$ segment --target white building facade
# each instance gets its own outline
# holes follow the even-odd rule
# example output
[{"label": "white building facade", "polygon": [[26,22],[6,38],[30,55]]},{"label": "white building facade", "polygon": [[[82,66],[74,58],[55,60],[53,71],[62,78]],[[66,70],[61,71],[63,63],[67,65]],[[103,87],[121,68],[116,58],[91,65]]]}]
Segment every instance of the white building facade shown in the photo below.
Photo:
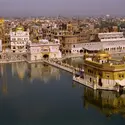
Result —
[{"label": "white building facade", "polygon": [[27,48],[26,49],[26,44],[30,42],[29,35],[29,31],[27,30],[28,31],[24,31],[23,27],[18,27],[17,26],[16,31],[10,31],[10,35],[11,45],[11,52],[16,53],[25,53]]},{"label": "white building facade", "polygon": [[74,44],[72,46],[71,52],[74,53],[79,53],[83,51],[81,50],[95,51],[104,50],[112,54],[113,53],[121,53],[123,52],[124,54],[125,50],[125,38],[123,34],[123,32],[111,32],[109,33],[99,33],[98,36],[100,40],[99,42],[90,42],[86,43]]},{"label": "white building facade", "polygon": [[110,53],[122,53],[123,52],[124,54],[125,50],[125,38],[123,34],[123,32],[112,32],[110,33],[99,33],[98,36],[100,39],[102,46],[103,50],[108,51]]},{"label": "white building facade", "polygon": [[57,39],[54,39],[53,42],[51,42],[45,39],[40,40],[38,43],[31,43],[27,44],[27,60],[30,61],[40,60],[46,58],[50,58],[48,59],[53,58],[61,58],[62,56],[62,55],[59,49],[60,43],[61,42]]}]

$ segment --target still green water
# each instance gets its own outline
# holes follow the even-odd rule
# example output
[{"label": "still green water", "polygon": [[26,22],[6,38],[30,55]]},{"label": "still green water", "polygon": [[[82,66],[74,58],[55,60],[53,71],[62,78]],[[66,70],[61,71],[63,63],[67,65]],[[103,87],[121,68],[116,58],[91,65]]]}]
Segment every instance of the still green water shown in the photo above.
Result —
[{"label": "still green water", "polygon": [[78,67],[79,68],[83,67],[83,58],[79,57],[80,58],[71,58],[64,60],[63,61],[63,62],[74,66],[74,67]]},{"label": "still green water", "polygon": [[109,91],[94,91],[72,81],[72,76],[71,74],[53,67],[39,63],[38,64],[16,63],[11,64],[3,65],[0,66],[0,125],[125,125],[125,95]]}]

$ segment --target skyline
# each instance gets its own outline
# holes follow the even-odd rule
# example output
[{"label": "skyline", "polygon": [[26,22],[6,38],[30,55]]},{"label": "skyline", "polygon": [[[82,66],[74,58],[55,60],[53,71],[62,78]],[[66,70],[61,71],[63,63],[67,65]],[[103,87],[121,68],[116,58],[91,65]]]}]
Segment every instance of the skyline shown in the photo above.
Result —
[{"label": "skyline", "polygon": [[56,16],[60,15],[65,16],[93,16],[104,15],[108,14],[118,16],[125,16],[124,11],[125,13],[125,7],[124,9],[125,1],[123,0],[92,0],[94,1],[88,0],[79,0],[75,1],[71,0],[25,0],[10,0],[0,0],[0,16],[25,16]]}]

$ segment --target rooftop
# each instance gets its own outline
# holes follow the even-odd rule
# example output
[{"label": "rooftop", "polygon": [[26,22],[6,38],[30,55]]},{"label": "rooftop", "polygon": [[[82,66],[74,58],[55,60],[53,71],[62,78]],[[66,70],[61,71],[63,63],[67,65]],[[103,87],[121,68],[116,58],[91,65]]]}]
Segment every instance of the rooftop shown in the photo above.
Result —
[{"label": "rooftop", "polygon": [[111,56],[111,55],[106,52],[101,50],[100,52],[94,55],[93,53],[93,55],[87,54],[86,53],[84,57],[85,61],[84,60],[85,64],[95,68],[97,68],[101,70],[116,71],[120,71],[125,70],[125,57],[123,57],[123,58],[119,60],[114,58],[114,60]]}]

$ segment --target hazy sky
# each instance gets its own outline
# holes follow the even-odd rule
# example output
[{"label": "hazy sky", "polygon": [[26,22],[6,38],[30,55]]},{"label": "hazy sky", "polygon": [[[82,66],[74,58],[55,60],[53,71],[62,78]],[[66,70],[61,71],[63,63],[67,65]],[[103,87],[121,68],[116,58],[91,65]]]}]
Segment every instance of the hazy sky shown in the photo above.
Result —
[{"label": "hazy sky", "polygon": [[59,15],[59,14],[64,16],[73,15],[102,15],[106,14],[121,15],[125,15],[125,0],[0,0],[0,16],[55,16]]}]

